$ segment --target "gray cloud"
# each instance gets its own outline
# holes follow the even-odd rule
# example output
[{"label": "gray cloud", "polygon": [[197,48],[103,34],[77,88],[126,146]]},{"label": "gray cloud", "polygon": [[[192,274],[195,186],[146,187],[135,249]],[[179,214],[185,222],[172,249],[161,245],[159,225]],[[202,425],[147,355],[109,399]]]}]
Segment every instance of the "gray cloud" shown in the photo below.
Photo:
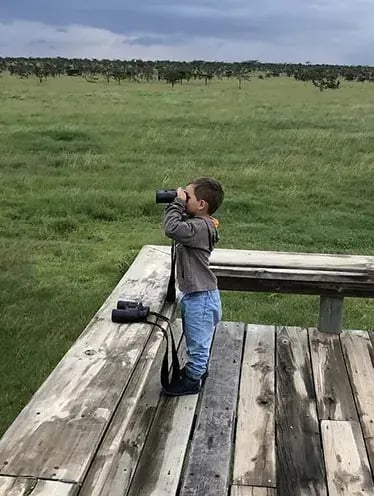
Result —
[{"label": "gray cloud", "polygon": [[[56,52],[47,55],[82,56],[99,57],[93,53],[94,47],[110,56],[153,58],[170,58],[200,58],[236,60],[252,58],[279,61],[305,61],[333,63],[356,63],[355,58],[365,58],[367,64],[374,63],[374,55],[366,48],[373,44],[374,2],[366,0],[263,0],[188,0],[173,1],[169,0],[143,0],[138,3],[120,0],[91,0],[87,3],[80,0],[65,0],[61,2],[42,0],[35,0],[31,3],[25,0],[3,0],[0,16],[0,41],[4,41],[5,31],[10,37],[6,48],[12,52],[26,50],[34,55],[46,54],[42,45],[53,46]],[[22,25],[21,20],[33,44],[29,45],[23,33],[13,33]],[[36,41],[32,31],[38,27],[44,32],[38,32]],[[103,47],[97,47],[95,36],[100,38]],[[46,44],[36,42],[42,38]],[[6,51],[3,47],[1,53]]]},{"label": "gray cloud", "polygon": [[177,34],[187,37],[200,36],[250,40],[264,38],[269,39],[294,33],[304,32],[307,23],[309,31],[318,32],[333,30],[347,30],[355,27],[355,21],[336,12],[332,16],[328,16],[315,4],[298,4],[292,0],[282,3],[282,8],[276,7],[276,0],[272,1],[266,0],[256,7],[256,2],[209,2],[200,2],[194,1],[186,3],[142,1],[139,5],[120,2],[113,0],[104,4],[103,0],[91,2],[89,8],[80,6],[80,2],[66,2],[52,8],[43,0],[35,0],[31,8],[20,8],[19,3],[9,9],[6,18],[16,20],[33,20],[55,25],[78,24],[106,29],[116,32],[128,34],[141,33],[164,35]]}]

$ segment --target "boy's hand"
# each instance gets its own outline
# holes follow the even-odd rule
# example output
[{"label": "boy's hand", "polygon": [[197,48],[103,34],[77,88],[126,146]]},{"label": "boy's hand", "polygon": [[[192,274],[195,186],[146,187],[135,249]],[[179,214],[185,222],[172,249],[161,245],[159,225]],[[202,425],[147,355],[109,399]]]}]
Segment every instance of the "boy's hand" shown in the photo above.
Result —
[{"label": "boy's hand", "polygon": [[187,196],[185,191],[180,186],[177,190],[177,198],[178,198],[185,202],[187,201]]}]

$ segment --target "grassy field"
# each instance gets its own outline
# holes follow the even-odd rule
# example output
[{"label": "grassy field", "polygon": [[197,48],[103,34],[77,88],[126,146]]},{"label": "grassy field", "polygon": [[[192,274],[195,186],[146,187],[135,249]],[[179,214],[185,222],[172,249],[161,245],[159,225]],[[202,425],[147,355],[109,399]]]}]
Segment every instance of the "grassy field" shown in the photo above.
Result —
[{"label": "grassy field", "polygon": [[[210,175],[222,181],[226,194],[225,204],[217,216],[221,222],[221,247],[293,251],[374,254],[374,85],[344,83],[341,90],[321,93],[311,85],[286,79],[250,81],[239,90],[236,82],[214,81],[207,86],[198,82],[171,88],[163,84],[90,84],[83,80],[63,78],[40,84],[35,81],[4,77],[0,81],[0,265],[0,406],[0,435],[65,353],[124,273],[143,244],[167,244],[161,229],[162,207],[154,203],[154,191],[160,187],[176,187],[197,176]],[[315,325],[318,313],[318,297],[228,293],[223,295],[225,320],[298,325]],[[345,306],[345,327],[366,329],[374,326],[374,306],[371,300],[347,299]]]}]

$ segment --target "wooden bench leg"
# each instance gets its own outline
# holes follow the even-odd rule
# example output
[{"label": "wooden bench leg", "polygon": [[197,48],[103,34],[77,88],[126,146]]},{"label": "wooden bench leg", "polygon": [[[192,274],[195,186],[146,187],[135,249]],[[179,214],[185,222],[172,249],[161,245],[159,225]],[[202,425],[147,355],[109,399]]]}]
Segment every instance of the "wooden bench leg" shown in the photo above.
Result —
[{"label": "wooden bench leg", "polygon": [[335,334],[339,334],[342,332],[343,316],[343,297],[334,297],[321,295],[320,298],[319,329],[319,330],[323,332]]}]

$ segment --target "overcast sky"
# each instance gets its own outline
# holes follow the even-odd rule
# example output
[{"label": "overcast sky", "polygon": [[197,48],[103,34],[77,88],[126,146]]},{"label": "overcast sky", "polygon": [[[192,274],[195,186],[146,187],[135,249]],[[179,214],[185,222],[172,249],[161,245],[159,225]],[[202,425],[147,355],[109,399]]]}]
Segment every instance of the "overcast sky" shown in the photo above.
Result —
[{"label": "overcast sky", "polygon": [[54,56],[98,58],[191,60],[196,59],[230,61],[256,59],[263,61],[288,62],[301,62],[374,65],[374,0],[132,0],[0,0],[0,56]]}]

